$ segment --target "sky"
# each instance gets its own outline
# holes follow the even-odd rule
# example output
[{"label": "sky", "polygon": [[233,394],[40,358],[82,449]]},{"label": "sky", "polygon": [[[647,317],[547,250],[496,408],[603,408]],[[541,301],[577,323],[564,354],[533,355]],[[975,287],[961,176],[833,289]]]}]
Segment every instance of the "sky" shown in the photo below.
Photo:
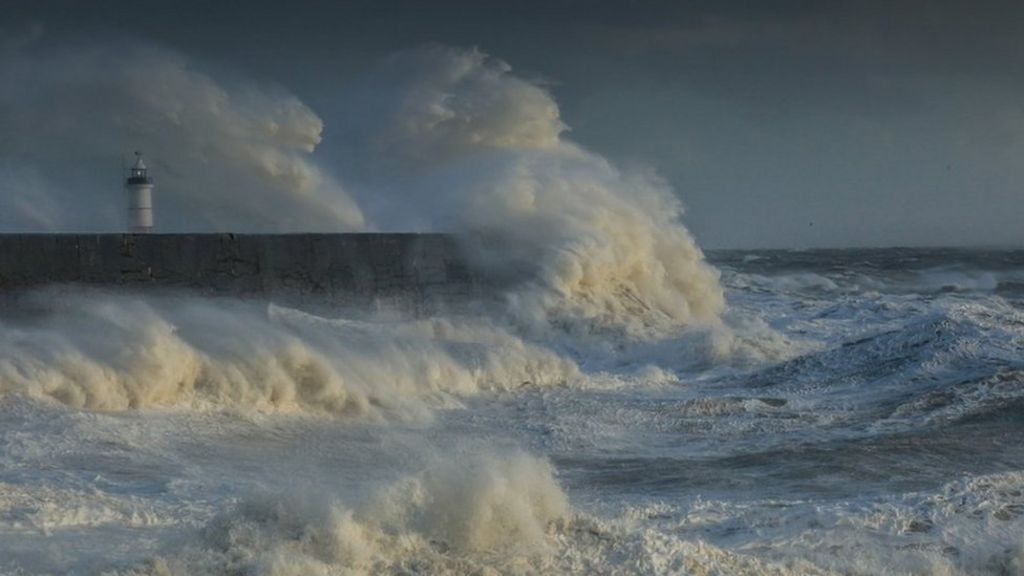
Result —
[{"label": "sky", "polygon": [[[88,181],[91,166],[81,160],[124,134],[103,137],[105,121],[82,124],[111,88],[80,76],[99,76],[120,65],[123,82],[146,77],[148,66],[174,70],[170,91],[184,91],[168,103],[226,90],[235,106],[231,122],[193,114],[205,137],[179,135],[172,143],[209,151],[193,158],[153,145],[183,171],[201,160],[204,184],[251,189],[252,205],[235,219],[210,220],[209,227],[241,226],[275,215],[321,228],[336,220],[355,227],[372,216],[373,195],[354,191],[385,187],[374,158],[364,153],[360,109],[396,85],[381,69],[395,69],[394,54],[440,46],[483,53],[507,64],[515,76],[551,95],[566,138],[625,170],[655,173],[670,185],[685,207],[684,222],[703,248],[831,247],[913,245],[1024,245],[1024,5],[1018,2],[868,1],[543,1],[295,1],[287,2],[6,0],[0,22],[0,50],[6,51],[6,88],[0,88],[0,175],[0,195],[7,195],[7,212],[32,215],[0,221],[9,229],[55,228],[75,219],[50,215],[66,200],[58,194],[38,202],[11,198],[14,190],[46,190],[45,172],[58,169]],[[184,219],[190,207],[216,214],[233,200],[205,193],[183,198],[175,208]],[[276,115],[295,132],[260,144],[261,118]],[[122,107],[144,113],[168,104],[121,101]],[[278,178],[272,184],[245,179],[254,166]],[[301,208],[283,205],[281,189],[298,190]],[[104,208],[83,204],[74,208],[105,222]],[[210,159],[230,165],[231,177],[211,172]],[[70,111],[51,117],[42,100]],[[247,141],[243,154],[227,143],[228,137]],[[67,137],[68,124],[89,137]]]}]

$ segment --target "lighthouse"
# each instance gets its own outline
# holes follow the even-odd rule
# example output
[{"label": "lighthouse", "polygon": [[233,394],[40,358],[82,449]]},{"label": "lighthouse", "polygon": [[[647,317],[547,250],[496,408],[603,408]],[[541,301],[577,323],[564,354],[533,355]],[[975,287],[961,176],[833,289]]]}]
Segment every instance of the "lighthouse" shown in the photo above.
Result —
[{"label": "lighthouse", "polygon": [[152,189],[154,185],[152,179],[148,176],[146,166],[143,160],[141,152],[136,152],[136,161],[130,169],[125,185],[128,195],[128,226],[131,233],[150,233],[153,229]]}]

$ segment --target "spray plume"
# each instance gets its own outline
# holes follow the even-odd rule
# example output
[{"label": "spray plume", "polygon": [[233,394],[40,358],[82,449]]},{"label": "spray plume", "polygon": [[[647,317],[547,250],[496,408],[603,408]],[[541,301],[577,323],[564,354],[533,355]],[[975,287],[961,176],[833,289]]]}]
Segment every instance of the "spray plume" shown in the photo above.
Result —
[{"label": "spray plume", "polygon": [[286,91],[247,84],[226,85],[193,68],[180,54],[136,43],[49,46],[37,39],[0,48],[0,134],[0,228],[5,231],[118,231],[124,229],[124,205],[116,175],[122,157],[135,148],[144,150],[158,180],[158,229],[164,231],[341,231],[362,229],[364,224],[360,210],[334,179],[308,158],[320,141],[323,123],[314,112]]},{"label": "spray plume", "polygon": [[425,229],[455,231],[474,237],[474,257],[492,273],[519,284],[509,295],[514,318],[530,327],[544,327],[554,324],[582,331],[612,327],[634,336],[660,335],[688,324],[714,322],[725,304],[717,273],[704,262],[701,251],[681,223],[682,205],[664,180],[647,170],[622,171],[600,156],[563,137],[565,130],[556,102],[542,86],[515,76],[508,65],[476,50],[428,47],[392,56],[377,73],[344,96],[344,109],[354,111],[343,123],[344,157],[339,160],[361,185],[360,202],[382,229]]}]

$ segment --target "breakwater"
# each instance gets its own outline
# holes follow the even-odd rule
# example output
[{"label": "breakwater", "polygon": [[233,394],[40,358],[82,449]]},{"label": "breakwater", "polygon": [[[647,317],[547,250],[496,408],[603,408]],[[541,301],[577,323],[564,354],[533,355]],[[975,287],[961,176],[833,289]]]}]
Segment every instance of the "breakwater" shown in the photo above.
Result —
[{"label": "breakwater", "polygon": [[57,284],[79,284],[143,289],[153,287],[196,290],[209,293],[244,296],[277,295],[330,297],[353,302],[369,299],[400,297],[416,300],[454,300],[473,295],[478,283],[453,237],[441,234],[359,234],[0,234],[0,291],[10,291]]}]

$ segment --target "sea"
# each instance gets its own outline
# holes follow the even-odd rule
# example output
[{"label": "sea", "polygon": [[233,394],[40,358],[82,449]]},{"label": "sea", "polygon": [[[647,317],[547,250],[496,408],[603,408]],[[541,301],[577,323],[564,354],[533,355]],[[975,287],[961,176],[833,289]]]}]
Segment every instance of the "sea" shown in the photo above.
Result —
[{"label": "sea", "polygon": [[710,251],[728,302],[718,324],[688,326],[653,339],[565,329],[537,332],[482,313],[435,314],[412,318],[382,310],[366,314],[269,302],[178,294],[152,295],[63,287],[42,289],[0,306],[0,573],[144,575],[513,574],[923,574],[1024,574],[1024,250],[879,249],[873,250]]}]

